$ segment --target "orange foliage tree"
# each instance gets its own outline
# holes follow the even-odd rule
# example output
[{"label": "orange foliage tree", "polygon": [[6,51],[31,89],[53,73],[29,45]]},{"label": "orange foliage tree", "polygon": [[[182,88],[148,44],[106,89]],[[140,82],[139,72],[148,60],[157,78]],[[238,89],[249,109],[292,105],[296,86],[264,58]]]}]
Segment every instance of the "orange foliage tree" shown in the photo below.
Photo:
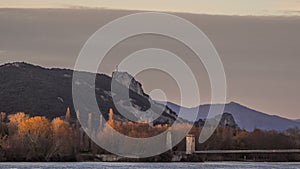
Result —
[{"label": "orange foliage tree", "polygon": [[20,124],[29,119],[29,115],[28,115],[23,112],[19,112],[19,113],[9,115],[8,117],[9,123],[9,132],[10,134],[14,134],[18,129],[19,124]]},{"label": "orange foliage tree", "polygon": [[73,142],[73,136],[71,127],[69,123],[60,119],[61,118],[54,118],[51,123],[53,132],[53,144],[50,151],[48,155],[48,159],[49,158],[53,156],[58,156],[60,157],[65,156],[69,156],[72,154]]},{"label": "orange foliage tree", "polygon": [[48,155],[49,151],[49,147],[51,147],[52,143],[52,129],[49,120],[45,117],[38,116],[27,119],[26,121],[21,122],[18,126],[18,136],[21,140],[21,143],[26,153],[26,158],[32,159],[33,158],[42,159],[47,160],[45,159]]},{"label": "orange foliage tree", "polygon": [[109,118],[107,123],[112,127],[114,126],[113,114],[113,110],[111,107],[109,110]]}]

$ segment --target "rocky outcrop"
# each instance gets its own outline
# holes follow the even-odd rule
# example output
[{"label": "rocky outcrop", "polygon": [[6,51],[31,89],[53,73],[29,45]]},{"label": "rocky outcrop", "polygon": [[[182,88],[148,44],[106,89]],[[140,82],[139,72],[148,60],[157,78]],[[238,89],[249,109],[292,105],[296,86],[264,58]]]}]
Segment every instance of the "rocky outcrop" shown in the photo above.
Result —
[{"label": "rocky outcrop", "polygon": [[130,73],[124,72],[114,71],[112,74],[112,79],[115,80],[124,86],[128,87],[131,90],[137,93],[137,94],[144,95],[145,95],[144,90],[143,92],[142,84],[135,80],[135,78],[129,74]]},{"label": "rocky outcrop", "polygon": [[238,127],[237,123],[236,123],[234,118],[232,114],[228,113],[224,113],[222,116],[222,117],[219,123],[219,126],[224,127],[234,128],[238,128]]},{"label": "rocky outcrop", "polygon": [[[223,112],[222,117],[220,117],[221,115],[216,116],[216,117],[205,120],[206,119],[199,119],[196,123],[195,121],[195,126],[204,126],[204,125],[206,121],[208,125],[211,126],[215,124],[218,124],[219,127],[237,128],[239,128],[232,115],[233,114],[228,113],[224,113]],[[216,121],[219,120],[219,123]]]}]

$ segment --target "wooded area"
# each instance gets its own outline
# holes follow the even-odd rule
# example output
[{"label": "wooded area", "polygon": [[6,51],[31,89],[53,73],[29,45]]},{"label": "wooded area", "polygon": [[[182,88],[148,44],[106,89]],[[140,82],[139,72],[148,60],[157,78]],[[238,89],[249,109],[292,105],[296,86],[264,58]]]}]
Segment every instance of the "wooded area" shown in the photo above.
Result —
[{"label": "wooded area", "polygon": [[[51,120],[41,116],[30,117],[26,114],[22,112],[6,116],[6,113],[1,113],[0,120],[1,120],[0,129],[0,161],[78,161],[77,156],[82,153],[109,154],[108,152],[100,148],[89,139],[82,130],[79,122],[71,123],[70,111],[68,108],[65,117]],[[192,127],[190,134],[195,135],[196,141],[196,150],[226,150],[277,149],[300,149],[300,130],[297,128],[292,128],[283,132],[273,131],[263,131],[259,129],[249,132],[238,128],[222,127],[217,128],[211,138],[202,144],[198,144],[198,139],[202,127],[191,126],[192,124],[185,123],[172,125],[172,138],[176,137],[176,133],[188,127]],[[169,129],[170,125],[160,125],[150,126],[145,123],[121,122],[113,120],[113,112],[110,108],[109,118],[104,127],[103,132],[96,134],[101,141],[112,141],[105,139],[106,132],[110,132],[105,128],[109,125],[119,132],[131,137],[142,138],[151,137]],[[185,151],[185,138],[180,143],[173,147],[173,151]]]}]

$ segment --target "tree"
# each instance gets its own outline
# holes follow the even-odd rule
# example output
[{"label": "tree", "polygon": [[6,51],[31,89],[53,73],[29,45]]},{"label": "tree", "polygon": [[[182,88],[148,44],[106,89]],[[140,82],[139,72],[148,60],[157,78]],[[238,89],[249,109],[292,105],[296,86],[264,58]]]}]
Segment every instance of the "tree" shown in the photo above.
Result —
[{"label": "tree", "polygon": [[6,117],[6,113],[5,112],[1,112],[0,115],[0,137],[4,136],[8,134],[7,131],[7,126],[5,122]]},{"label": "tree", "polygon": [[73,151],[73,139],[72,130],[70,125],[68,122],[64,121],[59,118],[54,118],[51,123],[53,134],[53,144],[51,148],[51,149],[47,155],[46,159],[48,159],[56,157],[63,157],[72,155]]},{"label": "tree", "polygon": [[108,123],[112,128],[114,124],[113,115],[113,110],[111,107],[109,110],[109,119],[107,123]]},{"label": "tree", "polygon": [[3,122],[5,121],[6,117],[6,113],[5,112],[1,112],[0,115],[0,121]]},{"label": "tree", "polygon": [[66,122],[70,123],[71,116],[70,109],[68,106],[66,113],[65,120]]},{"label": "tree", "polygon": [[52,128],[49,121],[46,117],[45,117],[38,116],[27,119],[26,121],[21,122],[18,126],[18,136],[21,140],[20,145],[21,143],[27,155],[25,160],[47,160],[46,158],[49,152],[49,147],[51,147],[53,138],[52,135]]},{"label": "tree", "polygon": [[29,115],[28,115],[23,112],[19,112],[19,113],[9,115],[8,117],[9,123],[8,128],[9,126],[9,131],[10,135],[14,134],[18,129],[19,124],[20,124],[28,119],[29,119]]}]

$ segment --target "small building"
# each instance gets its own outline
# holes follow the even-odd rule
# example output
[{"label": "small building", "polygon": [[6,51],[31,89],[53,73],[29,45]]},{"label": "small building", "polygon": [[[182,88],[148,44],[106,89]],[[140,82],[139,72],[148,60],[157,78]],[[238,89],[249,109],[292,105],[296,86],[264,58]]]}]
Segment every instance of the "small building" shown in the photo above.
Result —
[{"label": "small building", "polygon": [[195,136],[191,134],[190,134],[186,136],[186,154],[193,154],[195,151]]}]

